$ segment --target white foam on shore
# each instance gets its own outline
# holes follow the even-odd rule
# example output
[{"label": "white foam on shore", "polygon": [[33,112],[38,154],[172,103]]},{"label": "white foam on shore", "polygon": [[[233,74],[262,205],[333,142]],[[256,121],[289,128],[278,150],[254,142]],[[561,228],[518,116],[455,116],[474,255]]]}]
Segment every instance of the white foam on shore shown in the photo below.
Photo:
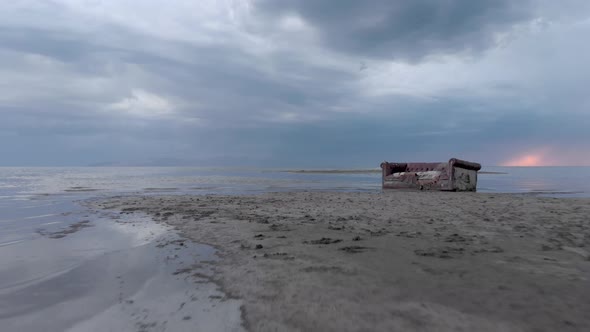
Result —
[{"label": "white foam on shore", "polygon": [[42,223],[37,226],[44,226],[56,224],[61,224],[64,222],[58,221],[55,221],[53,222]]},{"label": "white foam on shore", "polygon": [[46,218],[47,217],[57,216],[59,214],[42,214],[44,215],[30,216],[22,218],[23,219],[29,220],[32,219]]},{"label": "white foam on shore", "polygon": [[0,247],[4,247],[7,246],[17,244],[22,242],[25,241],[24,239],[22,240],[10,241],[8,242],[0,243]]}]

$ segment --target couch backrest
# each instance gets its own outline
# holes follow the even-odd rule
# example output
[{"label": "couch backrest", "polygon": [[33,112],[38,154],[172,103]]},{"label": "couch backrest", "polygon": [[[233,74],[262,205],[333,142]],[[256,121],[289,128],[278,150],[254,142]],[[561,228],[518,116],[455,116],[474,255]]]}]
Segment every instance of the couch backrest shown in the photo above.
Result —
[{"label": "couch backrest", "polygon": [[408,163],[405,171],[408,172],[415,172],[434,171],[434,170],[441,171],[446,170],[446,166],[448,166],[448,163]]}]

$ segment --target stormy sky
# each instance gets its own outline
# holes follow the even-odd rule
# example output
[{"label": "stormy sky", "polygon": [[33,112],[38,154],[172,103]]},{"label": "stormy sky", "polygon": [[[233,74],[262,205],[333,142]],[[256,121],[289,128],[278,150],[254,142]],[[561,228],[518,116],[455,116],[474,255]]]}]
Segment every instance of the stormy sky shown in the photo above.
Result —
[{"label": "stormy sky", "polygon": [[293,167],[377,167],[381,161],[436,161],[456,157],[493,165],[590,165],[590,1],[584,0],[241,0],[17,0],[3,2],[0,8],[0,166],[35,166],[113,164]]}]

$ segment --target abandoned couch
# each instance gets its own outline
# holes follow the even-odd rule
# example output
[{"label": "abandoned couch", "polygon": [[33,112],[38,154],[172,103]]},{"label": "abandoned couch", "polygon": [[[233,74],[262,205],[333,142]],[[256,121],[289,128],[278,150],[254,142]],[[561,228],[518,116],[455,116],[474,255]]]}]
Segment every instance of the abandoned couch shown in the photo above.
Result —
[{"label": "abandoned couch", "polygon": [[434,163],[396,163],[384,162],[381,164],[382,172],[382,189],[413,189],[428,190],[451,191],[476,191],[477,183],[477,173],[481,168],[480,164],[452,158],[448,162]]}]

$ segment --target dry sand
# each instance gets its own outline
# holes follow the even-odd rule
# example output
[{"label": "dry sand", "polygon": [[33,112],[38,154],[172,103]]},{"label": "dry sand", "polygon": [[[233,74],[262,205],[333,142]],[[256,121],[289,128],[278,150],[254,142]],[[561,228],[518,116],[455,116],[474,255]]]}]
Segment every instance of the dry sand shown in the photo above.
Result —
[{"label": "dry sand", "polygon": [[380,193],[274,193],[252,196],[213,196],[117,197],[101,202],[102,208],[147,212],[157,220],[174,226],[185,236],[197,242],[213,245],[220,250],[221,260],[215,264],[216,281],[229,296],[243,299],[243,315],[245,328],[255,331],[590,331],[590,200],[543,198],[519,195],[497,195],[465,193],[415,192],[392,191]]}]

